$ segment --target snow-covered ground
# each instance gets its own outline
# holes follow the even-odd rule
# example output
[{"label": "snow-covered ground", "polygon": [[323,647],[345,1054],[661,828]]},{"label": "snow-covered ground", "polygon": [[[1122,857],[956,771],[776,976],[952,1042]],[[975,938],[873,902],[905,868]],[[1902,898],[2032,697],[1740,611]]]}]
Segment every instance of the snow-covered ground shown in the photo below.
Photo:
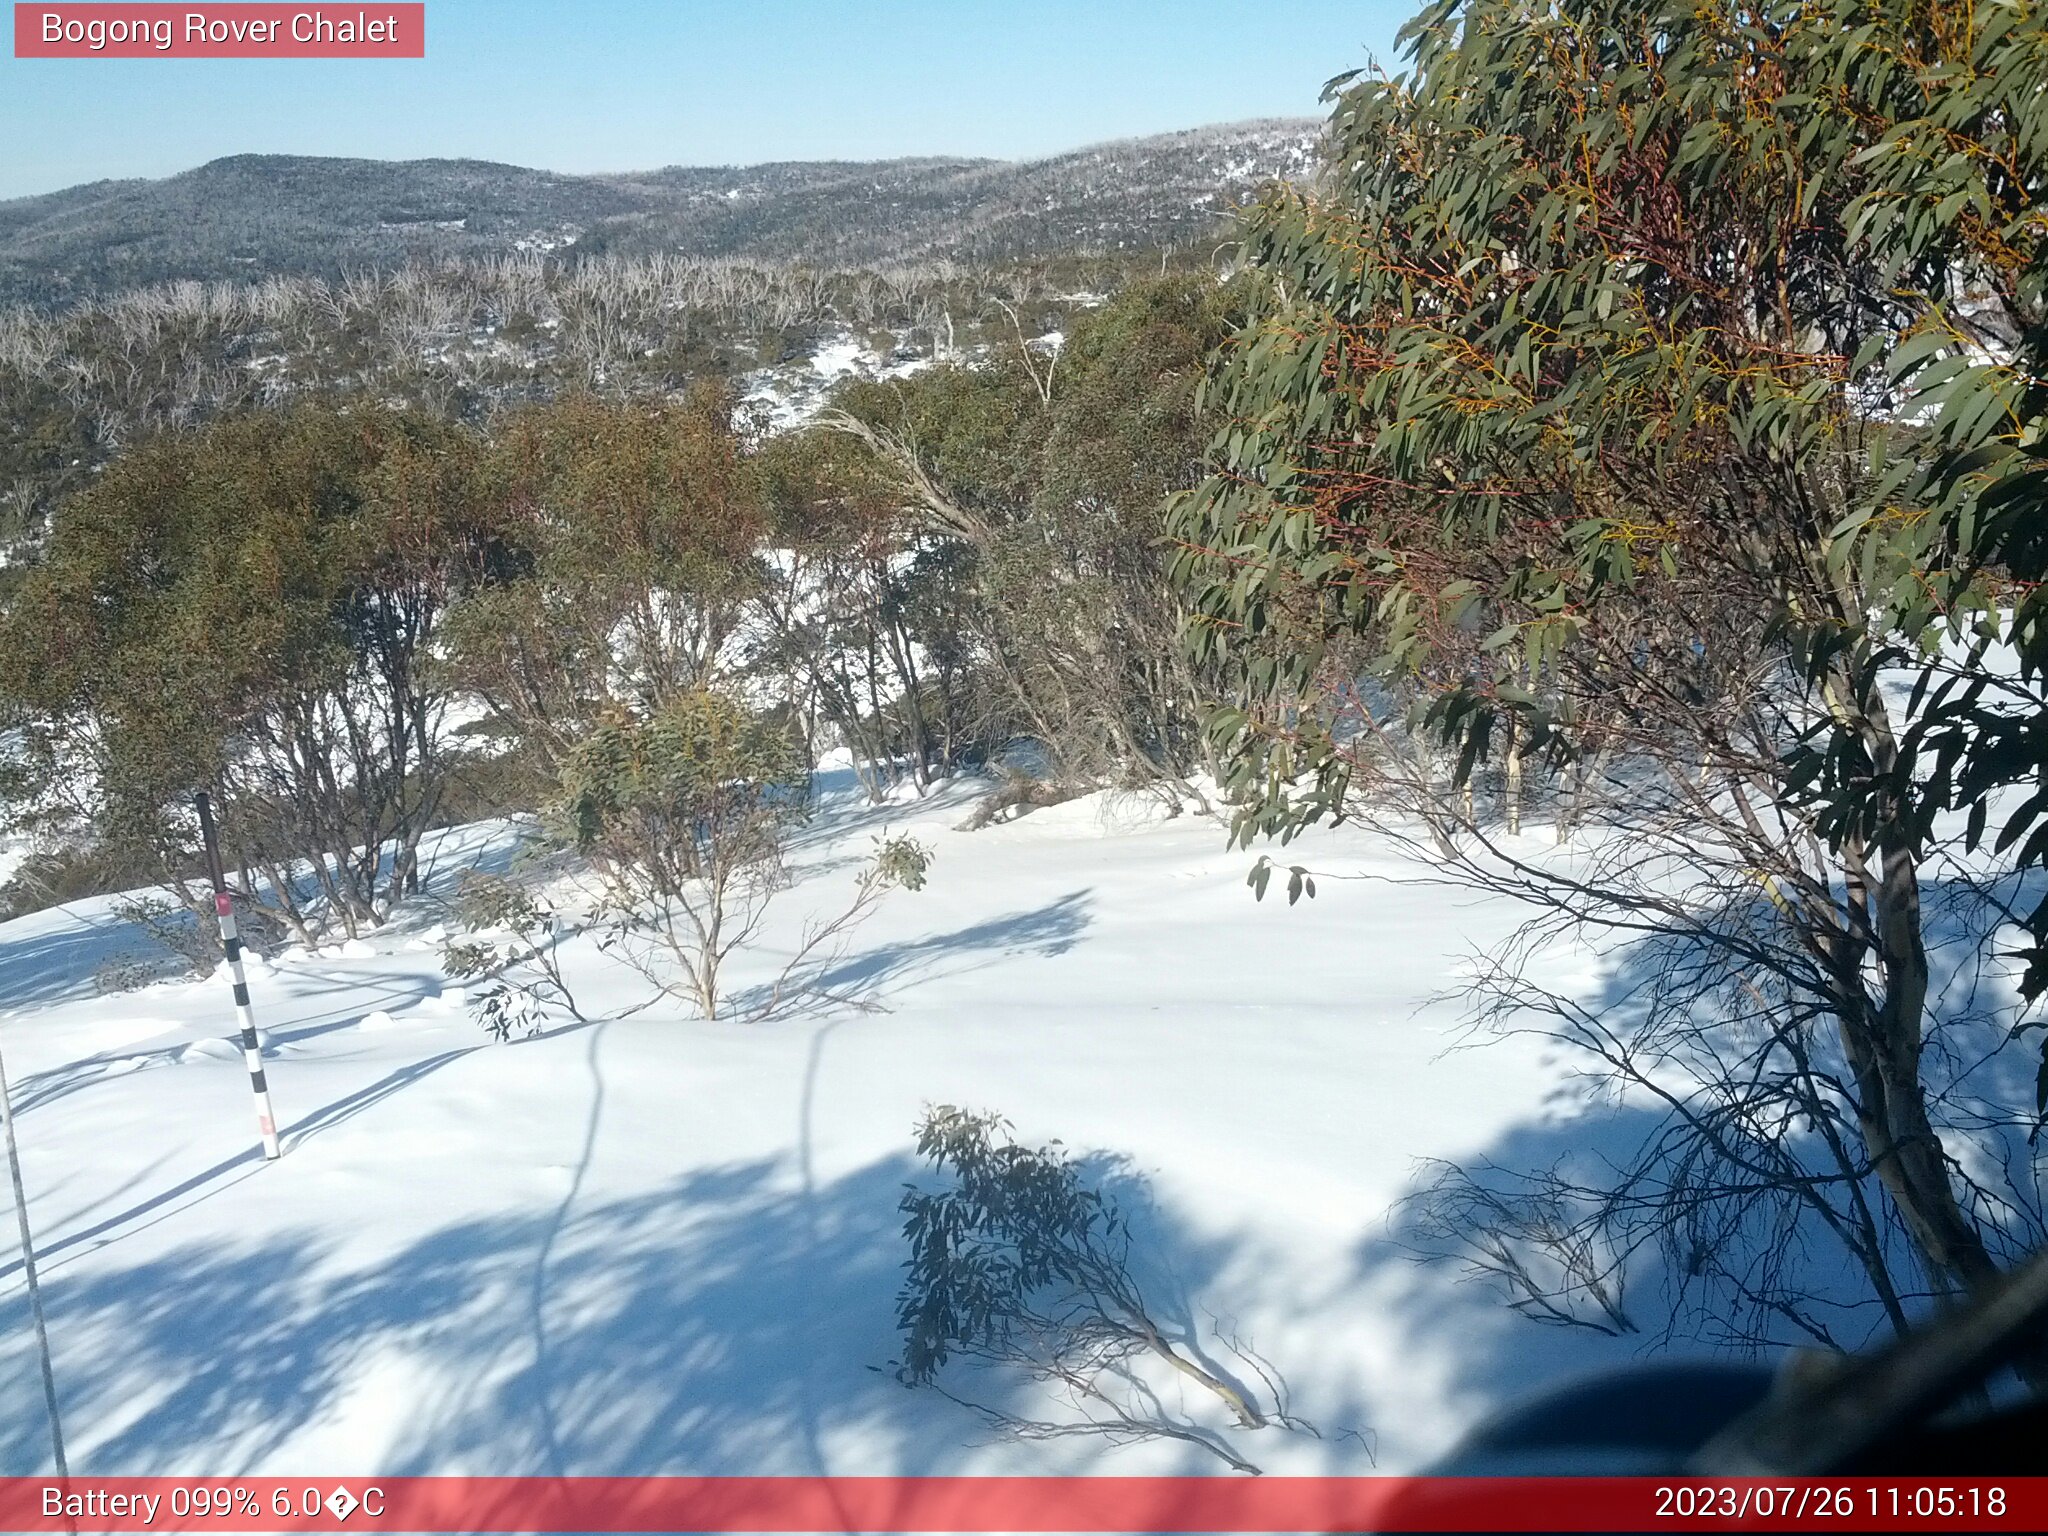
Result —
[{"label": "snow-covered ground", "polygon": [[[1559,1067],[1518,1042],[1453,1053],[1456,1008],[1435,1001],[1469,948],[1504,933],[1519,914],[1454,892],[1369,881],[1327,881],[1314,902],[1254,901],[1218,823],[1102,794],[973,833],[955,831],[979,785],[959,784],[919,802],[872,808],[842,791],[805,836],[802,881],[778,900],[765,949],[734,981],[742,991],[775,971],[806,917],[840,904],[879,830],[913,832],[935,851],[927,889],[896,893],[833,966],[832,985],[881,1006],[751,1024],[702,1022],[670,1008],[509,1044],[491,1043],[442,985],[428,901],[365,945],[277,958],[251,976],[287,1155],[262,1164],[222,977],[98,996],[95,967],[135,940],[98,900],[0,925],[0,1029],[13,1086],[74,1470],[96,1473],[658,1473],[1223,1472],[1222,1463],[1187,1445],[993,1441],[961,1407],[892,1378],[903,1184],[930,1178],[909,1144],[923,1105],[943,1101],[1004,1112],[1028,1142],[1053,1140],[1112,1166],[1161,1309],[1209,1345],[1233,1337],[1268,1363],[1322,1439],[1271,1428],[1232,1438],[1268,1471],[1402,1470],[1421,1464],[1495,1403],[1569,1370],[1628,1358],[1629,1345],[1522,1322],[1483,1290],[1403,1257],[1389,1212],[1428,1155],[1534,1161],[1581,1139]],[[48,1454],[19,1266],[8,1242],[0,1257],[0,1473],[31,1473]],[[591,1011],[622,1007],[646,989],[578,940],[570,972]],[[482,825],[441,839],[435,880],[507,856],[509,829]],[[1363,833],[1307,839],[1319,870],[1394,870]],[[1030,1382],[987,1379],[983,1395],[1041,1417],[1055,1408]],[[1222,1429],[1211,1401],[1173,1405]]]},{"label": "snow-covered ground", "polygon": [[768,432],[789,431],[813,419],[822,410],[832,390],[850,378],[901,378],[931,366],[931,356],[879,353],[843,329],[826,335],[804,360],[759,370],[741,380],[741,401]]}]

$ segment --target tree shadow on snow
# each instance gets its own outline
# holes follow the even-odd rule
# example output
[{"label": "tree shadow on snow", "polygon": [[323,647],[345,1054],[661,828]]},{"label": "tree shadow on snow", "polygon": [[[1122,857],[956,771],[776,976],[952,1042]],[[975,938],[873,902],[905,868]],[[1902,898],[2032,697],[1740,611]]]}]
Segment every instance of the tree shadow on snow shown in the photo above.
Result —
[{"label": "tree shadow on snow", "polygon": [[[805,973],[793,978],[783,995],[866,1000],[883,992],[984,968],[1006,956],[1022,954],[1056,957],[1074,949],[1092,922],[1092,891],[1073,891],[1040,908],[1006,914],[943,933],[887,944],[853,954],[839,953],[824,956]],[[765,1004],[775,989],[765,983],[737,993],[732,1003],[733,1012],[742,1015]]]},{"label": "tree shadow on snow", "polygon": [[[1354,1279],[1364,1303],[1393,1320],[1406,1355],[1468,1426],[1510,1404],[1578,1377],[1656,1357],[1773,1364],[1789,1346],[1813,1347],[1814,1339],[1785,1324],[1744,1345],[1714,1338],[1729,1302],[1678,1247],[1646,1242],[1627,1258],[1624,1307],[1637,1332],[1606,1336],[1587,1328],[1541,1322],[1513,1311],[1500,1285],[1447,1256],[1425,1264],[1421,1255],[1453,1251],[1426,1222],[1421,1197],[1436,1169],[1419,1168],[1410,1195],[1355,1250]],[[1992,969],[1980,910],[1969,887],[1928,880],[1924,916],[1930,965],[1928,1077],[1951,1152],[1967,1147],[1976,1168],[2009,1168],[2016,1202],[2007,1219],[2040,1221],[2024,1128],[2040,1060],[2036,1040],[2008,1041],[2009,992]],[[1580,1186],[1612,1186],[1671,1125],[1663,1109],[1626,1096],[1619,1104],[1571,1074],[1586,1063],[1569,1045],[1546,1048],[1546,1063],[1560,1079],[1524,1119],[1457,1164],[1489,1190],[1525,1191],[1524,1177],[1557,1171]],[[1794,1235],[1740,1223],[1715,1233],[1737,1263],[1773,1241],[1797,1263],[1803,1303],[1848,1348],[1865,1346],[1891,1333],[1866,1279],[1834,1238],[1809,1216]],[[1650,1027],[1650,985],[1680,951],[1679,940],[1649,937],[1617,949],[1585,1005],[1619,1040],[1637,1042]],[[1898,1283],[1918,1286],[1918,1267],[1894,1231],[1890,1264]],[[1823,1067],[1833,1047],[1825,1026],[1810,1038]],[[1985,1127],[1983,1118],[2015,1113],[2018,1126]],[[1802,1144],[1818,1162],[1817,1139],[1808,1131]],[[1484,1039],[1458,1048],[1488,1050]]]},{"label": "tree shadow on snow", "polygon": [[96,978],[100,968],[115,959],[157,949],[138,926],[110,915],[87,919],[64,906],[0,924],[0,1009],[38,1007],[102,995]]},{"label": "tree shadow on snow", "polygon": [[[263,1165],[259,1149],[252,1146],[100,1219],[37,1244],[39,1265],[49,1272],[61,1267],[75,1250],[93,1251],[149,1228],[219,1194]],[[347,1121],[473,1051],[484,1047],[480,1045],[451,1050],[400,1066],[382,1078],[281,1126],[283,1150],[290,1152],[310,1138]],[[18,1257],[0,1267],[0,1281],[9,1280],[22,1270]]]},{"label": "tree shadow on snow", "polygon": [[[298,966],[294,976],[324,983],[316,990],[301,992],[285,1000],[293,1006],[281,1013],[265,979],[254,981],[251,992],[260,1027],[267,1038],[265,1056],[274,1059],[282,1047],[294,1046],[353,1027],[374,1010],[408,1007],[435,993],[445,980],[439,973],[353,974],[317,971]],[[194,1040],[180,1040],[147,1050],[118,1045],[27,1076],[15,1085],[14,1112],[23,1115],[130,1071],[172,1064]],[[211,990],[160,1003],[171,1016],[183,1015],[186,1027],[218,1026],[220,1039],[234,1038],[238,1027],[225,980],[208,980]],[[330,995],[344,1000],[339,1006],[316,1012],[310,1006]],[[147,991],[135,994],[139,1008],[153,1000]],[[195,1016],[195,998],[203,1015]],[[166,1021],[165,1033],[177,1026]]]},{"label": "tree shadow on snow", "polygon": [[[37,912],[0,924],[0,1009],[36,1007],[102,995],[95,976],[103,965],[123,956],[163,956],[165,948],[139,925],[107,910],[88,917],[84,909],[104,907],[106,898],[95,897]],[[487,822],[431,834],[423,841],[421,879],[424,895],[401,902],[379,933],[394,936],[409,932],[431,919],[437,903],[451,895],[470,871],[506,874],[515,862],[521,839],[502,822]],[[295,895],[307,906],[317,909],[321,892],[309,873],[292,881]],[[388,855],[380,865],[379,881],[389,879],[393,862]],[[131,894],[166,896],[164,888],[146,888]],[[190,923],[189,913],[167,913],[172,922]]]},{"label": "tree shadow on snow", "polygon": [[[176,1248],[134,1263],[53,1276],[46,1296],[75,1471],[234,1475],[265,1465],[304,1432],[327,1426],[329,1444],[358,1447],[326,1473],[749,1474],[944,1470],[983,1434],[978,1420],[936,1394],[905,1389],[888,1370],[898,1345],[892,1310],[903,1254],[897,1198],[922,1167],[899,1156],[808,1189],[785,1160],[750,1161],[692,1173],[645,1194],[585,1203],[566,1198],[559,1210],[478,1217],[393,1239],[389,1253],[368,1263],[312,1229]],[[42,1466],[47,1449],[18,1290],[0,1301],[0,1328],[18,1365],[0,1389],[0,1469],[25,1473]],[[1165,1256],[1185,1286],[1201,1291],[1226,1253],[1182,1243]],[[1045,1411],[1030,1383],[989,1378],[976,1395],[1021,1412]],[[1214,1470],[1200,1451],[1185,1470]]]}]

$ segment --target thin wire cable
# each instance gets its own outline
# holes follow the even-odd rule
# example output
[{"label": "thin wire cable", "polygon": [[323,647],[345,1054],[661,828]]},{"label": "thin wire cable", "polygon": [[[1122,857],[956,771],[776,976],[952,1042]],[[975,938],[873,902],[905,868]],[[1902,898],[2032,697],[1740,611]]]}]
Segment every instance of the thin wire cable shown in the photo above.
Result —
[{"label": "thin wire cable", "polygon": [[61,1424],[61,1416],[45,1315],[39,1285],[9,1087],[4,1064],[4,1055],[0,1055],[0,1122],[4,1122],[5,1140],[19,1230],[25,1281],[36,1336],[57,1477],[68,1485],[69,1475]]}]

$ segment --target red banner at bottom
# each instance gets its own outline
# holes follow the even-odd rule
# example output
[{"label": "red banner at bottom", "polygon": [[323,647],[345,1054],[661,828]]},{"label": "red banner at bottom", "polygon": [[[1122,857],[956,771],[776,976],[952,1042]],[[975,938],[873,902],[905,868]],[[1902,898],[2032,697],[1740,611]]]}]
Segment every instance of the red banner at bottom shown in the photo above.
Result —
[{"label": "red banner at bottom", "polygon": [[68,1481],[0,1477],[0,1532],[846,1532],[1601,1532],[1673,1530],[2048,1530],[2048,1477],[1751,1479],[1639,1478],[1004,1477],[296,1478],[73,1478]]}]

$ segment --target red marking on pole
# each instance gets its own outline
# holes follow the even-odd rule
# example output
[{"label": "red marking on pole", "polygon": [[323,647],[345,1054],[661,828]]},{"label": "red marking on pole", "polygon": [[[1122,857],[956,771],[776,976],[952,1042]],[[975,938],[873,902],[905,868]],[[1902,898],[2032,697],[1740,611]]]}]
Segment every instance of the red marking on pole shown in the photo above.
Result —
[{"label": "red marking on pole", "polygon": [[222,917],[232,916],[232,900],[229,894],[222,892],[215,895],[215,906],[217,914]]}]

